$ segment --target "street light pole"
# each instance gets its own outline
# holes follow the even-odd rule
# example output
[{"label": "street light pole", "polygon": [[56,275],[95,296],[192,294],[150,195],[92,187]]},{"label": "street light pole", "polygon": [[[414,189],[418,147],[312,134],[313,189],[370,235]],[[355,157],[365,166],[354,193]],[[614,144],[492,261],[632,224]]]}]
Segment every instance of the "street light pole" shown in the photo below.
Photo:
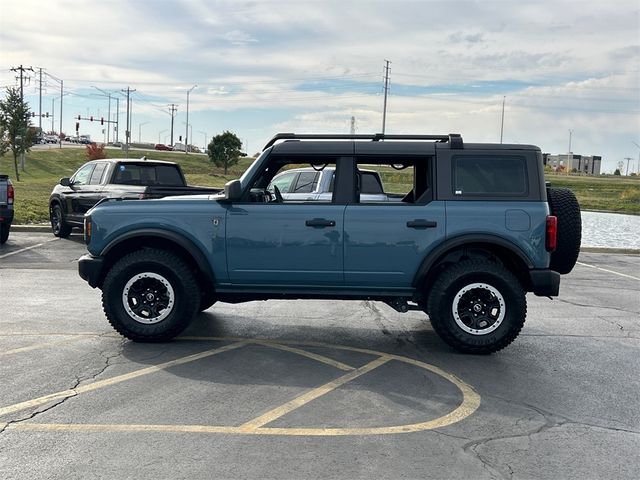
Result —
[{"label": "street light pole", "polygon": [[186,114],[186,122],[185,143],[185,154],[188,154],[188,141],[189,119],[189,96],[192,90],[196,88],[197,84],[187,91],[187,95]]},{"label": "street light pole", "polygon": [[143,122],[139,124],[139,137],[138,142],[141,143],[141,127],[144,125],[148,124],[150,122],[146,121],[148,122]]}]

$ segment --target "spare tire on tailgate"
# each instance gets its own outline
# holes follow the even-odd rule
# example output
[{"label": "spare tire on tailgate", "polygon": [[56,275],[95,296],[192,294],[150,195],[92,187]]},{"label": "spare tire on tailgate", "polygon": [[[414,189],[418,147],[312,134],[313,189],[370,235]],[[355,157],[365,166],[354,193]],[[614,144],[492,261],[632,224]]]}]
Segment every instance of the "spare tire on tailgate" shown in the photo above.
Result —
[{"label": "spare tire on tailgate", "polygon": [[577,261],[580,249],[581,241],[581,217],[579,204],[573,192],[566,188],[553,188],[549,187],[547,190],[547,198],[552,215],[556,216],[558,229],[557,234],[557,249],[551,254],[550,268],[555,271],[561,274],[566,274],[571,272]]}]

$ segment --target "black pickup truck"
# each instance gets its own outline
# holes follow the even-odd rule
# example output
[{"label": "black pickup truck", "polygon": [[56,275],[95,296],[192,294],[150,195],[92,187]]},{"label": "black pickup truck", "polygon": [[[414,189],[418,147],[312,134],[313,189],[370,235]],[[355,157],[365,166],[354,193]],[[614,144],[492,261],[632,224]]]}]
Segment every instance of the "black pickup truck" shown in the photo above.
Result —
[{"label": "black pickup truck", "polygon": [[52,191],[49,202],[49,208],[52,231],[55,236],[65,238],[69,236],[73,227],[83,228],[83,215],[100,201],[106,198],[133,199],[152,199],[180,195],[215,194],[222,190],[208,187],[187,186],[183,172],[177,163],[143,159],[128,160],[118,159],[103,159],[88,162],[78,169],[71,178],[62,178]]}]

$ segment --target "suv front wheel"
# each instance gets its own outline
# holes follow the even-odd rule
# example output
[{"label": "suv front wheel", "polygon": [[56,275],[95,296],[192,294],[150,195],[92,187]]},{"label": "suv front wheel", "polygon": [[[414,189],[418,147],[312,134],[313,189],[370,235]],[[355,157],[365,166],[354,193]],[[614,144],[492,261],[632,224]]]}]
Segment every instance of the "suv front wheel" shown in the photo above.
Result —
[{"label": "suv front wheel", "polygon": [[174,337],[187,327],[197,312],[197,307],[201,304],[200,291],[191,269],[181,258],[167,251],[149,248],[133,252],[120,259],[109,271],[104,282],[102,299],[104,311],[113,328],[125,337],[138,342],[152,342],[165,341]]},{"label": "suv front wheel", "polygon": [[525,321],[526,315],[526,304],[525,293],[519,281],[514,274],[498,263],[480,260],[467,260],[448,267],[439,275],[428,294],[427,307],[432,325],[440,337],[448,344],[459,351],[467,353],[485,354],[495,352],[509,345],[518,335]]}]

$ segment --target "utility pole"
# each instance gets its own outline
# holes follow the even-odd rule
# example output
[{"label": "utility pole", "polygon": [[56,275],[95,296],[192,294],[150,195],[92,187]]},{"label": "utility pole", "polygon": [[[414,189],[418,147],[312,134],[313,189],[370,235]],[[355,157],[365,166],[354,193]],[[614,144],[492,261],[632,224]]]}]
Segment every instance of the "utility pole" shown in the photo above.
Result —
[{"label": "utility pole", "polygon": [[119,97],[115,97],[116,103],[116,110],[115,131],[115,140],[117,144],[119,141]]},{"label": "utility pole", "polygon": [[[21,104],[24,105],[24,72],[29,71],[33,72],[33,68],[24,68],[22,64],[19,67],[11,68],[11,71],[17,72],[18,70],[20,73],[20,94]],[[21,142],[23,149],[26,139],[26,134],[27,126],[26,124],[21,127]],[[25,168],[25,161],[24,150],[20,155],[20,161],[22,172]]]},{"label": "utility pole", "polygon": [[122,89],[122,93],[126,92],[127,104],[126,120],[125,143],[125,148],[127,159],[128,157],[130,138],[130,96],[131,92],[135,92],[135,89],[131,90],[128,86],[126,90]]},{"label": "utility pole", "polygon": [[386,119],[387,101],[389,77],[389,73],[390,69],[389,67],[390,61],[385,60],[385,72],[384,97],[383,114],[382,129],[382,134],[384,135],[386,127]]},{"label": "utility pole", "polygon": [[503,134],[504,120],[505,106],[506,96],[503,96],[502,110],[501,125],[500,140],[500,144],[504,143],[503,142]]},{"label": "utility pole", "polygon": [[42,133],[42,80],[42,68],[39,68],[39,121],[39,125],[40,133]]},{"label": "utility pole", "polygon": [[350,134],[353,135],[354,135],[356,130],[355,125],[355,116],[353,116],[351,117],[350,130]]},{"label": "utility pole", "polygon": [[174,120],[177,110],[177,106],[179,105],[174,104],[170,104],[169,107],[170,107],[171,123],[171,135],[170,139],[171,145],[172,147],[174,144]]},{"label": "utility pole", "polygon": [[197,84],[187,91],[187,95],[186,116],[186,122],[185,143],[185,154],[188,154],[188,142],[189,120],[189,96],[192,90],[196,88]]}]

